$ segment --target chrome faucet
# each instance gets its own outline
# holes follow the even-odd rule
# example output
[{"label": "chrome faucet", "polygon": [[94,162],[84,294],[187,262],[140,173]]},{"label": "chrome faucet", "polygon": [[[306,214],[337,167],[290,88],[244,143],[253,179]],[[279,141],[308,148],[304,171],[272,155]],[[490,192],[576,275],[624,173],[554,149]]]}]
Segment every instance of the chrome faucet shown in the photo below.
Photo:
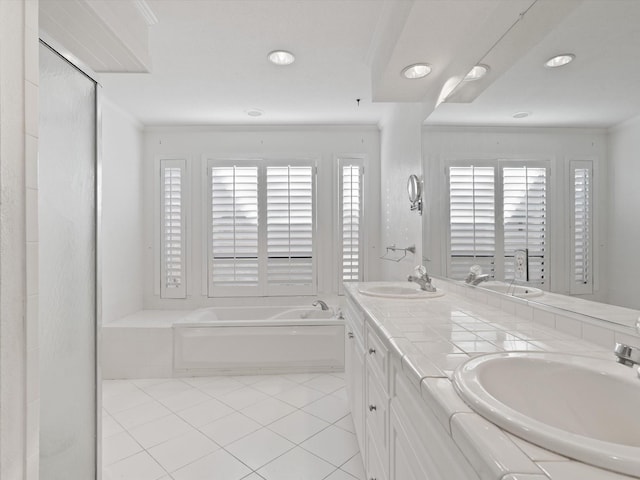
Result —
[{"label": "chrome faucet", "polygon": [[466,276],[465,283],[469,284],[474,285],[474,286],[479,284],[490,279],[490,275],[488,274],[477,274],[471,271],[467,277]]},{"label": "chrome faucet", "polygon": [[418,265],[414,270],[415,275],[408,275],[408,281],[416,283],[420,286],[421,290],[431,292],[436,292],[436,288],[432,285],[431,280],[424,266]]},{"label": "chrome faucet", "polygon": [[323,301],[318,299],[311,304],[315,307],[319,305],[320,306],[322,311],[328,311],[329,309],[328,305]]},{"label": "chrome faucet", "polygon": [[640,365],[640,349],[624,344],[616,343],[614,350],[614,352],[617,357],[617,362],[626,366]]}]

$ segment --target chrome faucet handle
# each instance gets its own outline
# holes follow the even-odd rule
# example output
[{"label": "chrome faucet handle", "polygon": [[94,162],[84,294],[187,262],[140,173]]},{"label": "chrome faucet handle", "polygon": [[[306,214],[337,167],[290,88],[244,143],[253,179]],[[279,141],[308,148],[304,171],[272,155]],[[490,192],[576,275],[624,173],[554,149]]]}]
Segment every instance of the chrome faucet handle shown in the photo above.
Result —
[{"label": "chrome faucet handle", "polygon": [[617,343],[616,344],[614,349],[614,353],[617,357],[617,362],[630,367],[634,365],[640,365],[640,349],[625,344]]},{"label": "chrome faucet handle", "polygon": [[313,305],[314,307],[319,305],[320,306],[322,311],[328,311],[329,309],[328,305],[323,301],[318,299],[312,303],[312,307]]}]

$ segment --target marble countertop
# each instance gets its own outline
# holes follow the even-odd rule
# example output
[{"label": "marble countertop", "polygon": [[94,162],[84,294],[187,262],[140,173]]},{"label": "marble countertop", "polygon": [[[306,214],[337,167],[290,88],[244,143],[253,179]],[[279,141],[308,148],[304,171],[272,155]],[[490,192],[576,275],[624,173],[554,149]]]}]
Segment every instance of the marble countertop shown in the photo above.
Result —
[{"label": "marble countertop", "polygon": [[611,472],[569,459],[524,441],[499,428],[471,410],[455,392],[451,379],[452,374],[456,367],[477,354],[510,351],[558,351],[606,358],[615,361],[611,350],[487,304],[483,304],[453,292],[446,282],[440,281],[435,284],[446,291],[445,296],[428,299],[393,299],[368,296],[359,293],[360,283],[346,285],[348,293],[363,309],[367,315],[367,321],[387,343],[396,361],[400,362],[404,373],[482,479],[493,480],[619,480],[635,478]]}]

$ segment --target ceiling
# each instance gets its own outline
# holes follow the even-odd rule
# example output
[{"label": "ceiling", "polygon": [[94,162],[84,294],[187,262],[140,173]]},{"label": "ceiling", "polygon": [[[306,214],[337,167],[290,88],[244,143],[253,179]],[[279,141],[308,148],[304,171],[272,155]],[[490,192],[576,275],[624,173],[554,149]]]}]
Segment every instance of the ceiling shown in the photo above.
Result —
[{"label": "ceiling", "polygon": [[[69,38],[79,38],[67,8],[73,1],[100,13],[107,8],[114,19],[114,9],[126,3],[147,7],[143,28],[149,31],[140,63],[149,73],[122,73],[123,68],[94,67],[107,97],[147,125],[380,124],[396,102],[423,102],[427,125],[495,125],[609,127],[640,113],[640,0],[120,0],[41,0],[41,26],[44,5],[65,4],[65,21],[45,23],[53,37],[62,28]],[[429,62],[434,72],[421,81],[401,78],[402,67],[414,62]],[[296,55],[296,63],[286,67],[271,66],[266,55],[274,49],[288,49]],[[568,66],[554,70],[543,67],[543,62],[554,54],[572,52],[577,58]],[[468,70],[480,61],[492,67],[487,78],[478,82],[460,82]],[[519,110],[532,113],[519,121],[511,116]],[[264,112],[259,118],[247,115],[250,109]],[[127,38],[120,32],[114,37]]]}]

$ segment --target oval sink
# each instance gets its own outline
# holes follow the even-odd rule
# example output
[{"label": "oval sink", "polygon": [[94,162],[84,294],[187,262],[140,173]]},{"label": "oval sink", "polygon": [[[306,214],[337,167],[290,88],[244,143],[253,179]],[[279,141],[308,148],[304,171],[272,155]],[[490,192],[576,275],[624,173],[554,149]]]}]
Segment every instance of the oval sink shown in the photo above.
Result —
[{"label": "oval sink", "polygon": [[513,285],[506,283],[494,281],[487,282],[484,282],[478,285],[481,288],[521,298],[528,298],[541,296],[544,293],[541,289],[533,287],[521,285]]},{"label": "oval sink", "polygon": [[511,352],[478,356],[459,366],[454,373],[453,382],[457,391],[470,407],[485,418],[511,433],[539,446],[577,460],[624,474],[640,476],[640,380],[635,370],[608,360],[574,355],[534,352]]},{"label": "oval sink", "polygon": [[365,295],[388,298],[411,299],[420,299],[438,297],[444,295],[444,292],[440,290],[433,292],[424,291],[417,287],[412,287],[411,284],[404,286],[396,284],[375,284],[377,285],[364,286],[359,288],[359,292]]}]

